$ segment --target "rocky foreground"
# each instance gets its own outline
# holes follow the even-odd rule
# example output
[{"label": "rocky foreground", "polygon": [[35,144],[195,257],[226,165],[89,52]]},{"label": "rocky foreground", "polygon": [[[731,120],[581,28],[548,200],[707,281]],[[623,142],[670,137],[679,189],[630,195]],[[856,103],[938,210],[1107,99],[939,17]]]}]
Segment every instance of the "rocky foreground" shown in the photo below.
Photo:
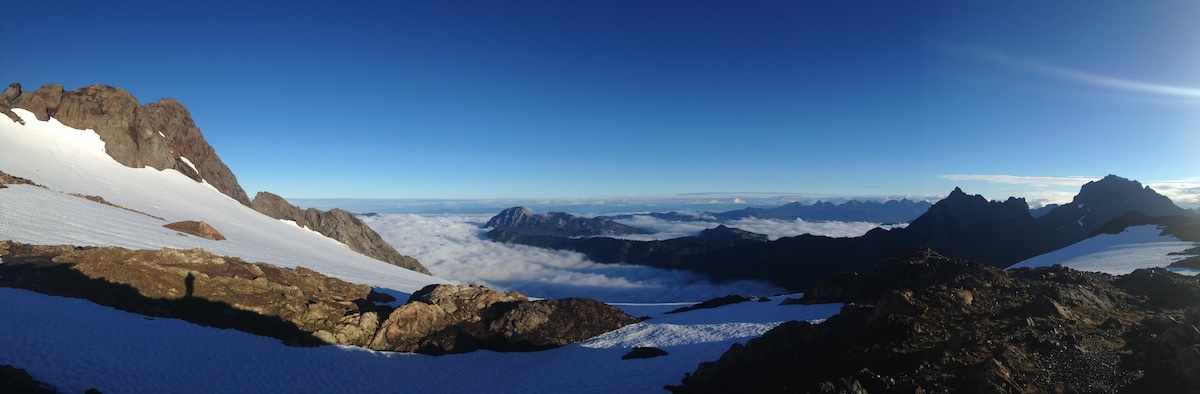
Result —
[{"label": "rocky foreground", "polygon": [[503,294],[481,286],[431,285],[413,294],[404,306],[388,306],[396,300],[365,285],[353,284],[301,267],[287,269],[263,263],[251,263],[197,249],[132,250],[116,247],[79,247],[68,245],[27,245],[0,240],[0,286],[22,288],[46,294],[82,298],[114,308],[155,317],[177,318],[198,324],[233,329],[276,338],[293,345],[341,344],[386,351],[416,352],[437,355],[486,349],[498,351],[527,351],[547,349],[586,339],[638,321],[615,307],[593,300],[575,299],[531,301],[517,291]]},{"label": "rocky foreground", "polygon": [[926,249],[900,254],[879,264],[871,275],[838,274],[810,288],[800,303],[846,302],[841,313],[820,324],[790,321],[745,344],[732,346],[718,361],[702,364],[679,385],[666,387],[676,393],[721,392],[919,393],[975,392],[996,393],[1062,392],[1200,392],[1200,280],[1159,269],[1144,269],[1122,276],[1076,271],[1062,266],[1006,271],[980,264],[943,257]]}]

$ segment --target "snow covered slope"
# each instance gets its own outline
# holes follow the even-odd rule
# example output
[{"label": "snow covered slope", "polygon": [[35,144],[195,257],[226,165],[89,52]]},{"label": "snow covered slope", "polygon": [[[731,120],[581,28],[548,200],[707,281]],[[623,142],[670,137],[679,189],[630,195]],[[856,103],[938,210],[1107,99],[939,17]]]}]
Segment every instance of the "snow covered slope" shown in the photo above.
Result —
[{"label": "snow covered slope", "polygon": [[[1141,268],[1164,267],[1187,256],[1171,255],[1169,253],[1181,252],[1195,246],[1193,242],[1184,242],[1173,236],[1162,236],[1160,227],[1152,225],[1130,227],[1118,234],[1102,234],[1084,240],[1064,248],[1025,260],[1008,268],[1052,266],[1059,263],[1078,270],[1094,271],[1117,275],[1127,274]],[[1170,268],[1176,272],[1189,275],[1200,273],[1195,270]]]},{"label": "snow covered slope", "polygon": [[[89,388],[118,393],[210,392],[659,392],[665,384],[675,384],[701,362],[717,359],[731,344],[755,337],[786,320],[822,320],[836,313],[841,305],[779,306],[779,302],[751,302],[679,314],[663,315],[681,304],[618,304],[633,316],[653,316],[647,320],[589,340],[547,351],[524,353],[478,352],[437,357],[414,354],[381,352],[349,347],[292,348],[277,340],[236,331],[199,326],[176,319],[146,317],[101,306],[85,300],[50,296],[19,289],[0,288],[0,365],[14,365],[63,392],[82,392]],[[445,281],[367,258],[320,234],[259,214],[205,184],[197,183],[173,170],[133,169],[118,164],[104,153],[104,145],[92,131],[69,129],[53,119],[42,123],[25,110],[13,109],[27,122],[24,126],[0,116],[0,170],[45,186],[11,185],[0,190],[0,239],[42,244],[113,245],[131,248],[203,248],[216,253],[288,267],[304,266],[332,276],[402,292],[412,292],[429,283]],[[180,220],[203,220],[228,237],[222,242],[178,234],[160,226]],[[649,359],[621,360],[621,356],[640,345],[664,348],[671,355]],[[73,196],[68,193],[100,196],[116,205],[146,213],[137,213]]]},{"label": "snow covered slope", "polygon": [[[132,169],[119,164],[104,152],[104,144],[93,131],[72,129],[53,119],[43,123],[27,110],[13,108],[26,124],[22,125],[0,116],[0,171],[30,180],[49,189],[15,184],[0,190],[0,238],[26,243],[113,246],[142,249],[175,248],[203,248],[217,254],[243,258],[250,262],[264,262],[285,267],[303,266],[355,283],[369,284],[408,294],[428,284],[449,282],[372,259],[354,252],[334,240],[263,215],[220,193],[210,185],[198,183],[174,170],[159,171],[152,168]],[[160,226],[182,220],[206,221],[229,239],[222,241],[213,241],[193,236],[183,236]],[[68,193],[99,196],[114,204],[166,219],[158,219],[76,197]]]}]

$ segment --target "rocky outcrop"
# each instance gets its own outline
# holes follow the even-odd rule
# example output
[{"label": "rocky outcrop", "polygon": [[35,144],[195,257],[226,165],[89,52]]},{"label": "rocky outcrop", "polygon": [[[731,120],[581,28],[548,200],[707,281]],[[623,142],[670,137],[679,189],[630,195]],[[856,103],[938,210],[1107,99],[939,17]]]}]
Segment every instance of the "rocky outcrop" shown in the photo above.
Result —
[{"label": "rocky outcrop", "polygon": [[36,380],[24,370],[10,365],[0,365],[0,392],[15,394],[30,394],[39,393],[52,394],[57,391],[45,384]]},{"label": "rocky outcrop", "polygon": [[4,184],[5,185],[20,185],[22,184],[36,186],[40,186],[35,183],[27,179],[10,175],[1,171],[0,172],[0,188],[5,188]]},{"label": "rocky outcrop", "polygon": [[805,295],[809,302],[844,302],[841,313],[821,323],[787,322],[744,344],[733,345],[718,361],[702,364],[672,392],[981,392],[1004,393],[1041,392],[1182,392],[1199,386],[1195,372],[1200,366],[1200,280],[1161,270],[1145,270],[1121,277],[1077,271],[1061,266],[1005,271],[983,264],[947,258],[927,250],[908,250],[882,262],[869,275],[839,276],[812,286],[821,291]]},{"label": "rocky outcrop", "polygon": [[163,227],[183,233],[189,234],[216,241],[225,240],[225,237],[209,224],[202,221],[180,221],[163,225]]},{"label": "rocky outcrop", "polygon": [[431,273],[414,258],[400,254],[365,223],[349,212],[336,208],[329,211],[321,211],[314,208],[303,210],[289,203],[281,197],[267,192],[259,192],[250,204],[251,208],[273,218],[292,221],[302,227],[308,228],[347,245],[350,249],[372,258],[405,268],[426,274]]},{"label": "rocky outcrop", "polygon": [[206,141],[183,105],[168,97],[155,103],[142,105],[129,93],[121,89],[103,85],[93,85],[70,91],[64,91],[62,86],[56,84],[46,85],[32,92],[26,91],[17,83],[8,86],[0,96],[0,110],[16,120],[10,108],[21,108],[32,112],[38,120],[45,121],[52,117],[72,128],[94,130],[105,143],[105,151],[117,162],[133,168],[152,167],[159,170],[174,169],[199,182],[206,181],[218,190],[245,205],[249,205],[250,201],[233,174]]},{"label": "rocky outcrop", "polygon": [[371,349],[380,350],[414,352],[436,355],[467,352],[479,349],[499,351],[529,351],[553,348],[595,336],[638,321],[614,307],[593,300],[575,299],[529,301],[527,297],[517,292],[500,293],[481,286],[431,285],[413,294],[407,304],[394,310],[383,323],[370,345]]},{"label": "rocky outcrop", "polygon": [[0,285],[27,289],[48,294],[89,299],[96,303],[146,315],[178,318],[202,325],[230,328],[281,339],[289,343],[307,345],[326,343],[365,346],[377,330],[380,313],[386,314],[389,309],[373,304],[379,297],[369,286],[352,284],[300,267],[290,270],[263,263],[247,263],[240,259],[220,256],[198,249],[131,250],[117,247],[92,247],[24,245],[0,240]]}]

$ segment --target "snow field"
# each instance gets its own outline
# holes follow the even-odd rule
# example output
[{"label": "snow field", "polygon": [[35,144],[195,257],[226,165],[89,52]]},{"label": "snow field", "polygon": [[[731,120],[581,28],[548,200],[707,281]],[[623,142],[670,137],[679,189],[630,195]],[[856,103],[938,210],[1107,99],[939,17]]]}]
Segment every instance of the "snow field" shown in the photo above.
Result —
[{"label": "snow field", "polygon": [[[663,385],[678,384],[684,373],[693,371],[700,362],[715,360],[732,344],[755,337],[785,320],[821,320],[836,313],[841,305],[779,306],[777,300],[761,303],[751,302],[669,315],[660,312],[678,307],[624,305],[624,309],[637,316],[649,314],[654,318],[586,341],[551,350],[526,353],[500,353],[485,351],[437,357],[415,354],[379,352],[339,345],[310,348],[287,347],[277,340],[236,331],[199,326],[179,320],[147,317],[100,306],[85,300],[49,296],[18,289],[0,288],[0,308],[7,317],[0,320],[0,363],[19,366],[41,381],[53,383],[60,392],[79,393],[91,388],[117,393],[194,393],[329,392],[558,392],[660,392]],[[669,352],[669,356],[637,360],[620,360],[633,346],[657,346]]]}]

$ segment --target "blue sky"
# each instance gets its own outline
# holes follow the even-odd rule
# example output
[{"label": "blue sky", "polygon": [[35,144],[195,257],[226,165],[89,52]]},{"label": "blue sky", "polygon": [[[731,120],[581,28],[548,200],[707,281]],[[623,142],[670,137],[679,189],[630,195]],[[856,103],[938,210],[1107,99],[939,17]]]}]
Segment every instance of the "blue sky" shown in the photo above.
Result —
[{"label": "blue sky", "polygon": [[1083,182],[1112,173],[1142,181],[1193,207],[1200,204],[1200,45],[1200,2],[877,2],[855,1],[755,2],[638,1],[400,2],[341,4],[329,2],[11,2],[3,6],[6,22],[0,75],[31,90],[50,82],[71,89],[97,83],[123,87],[144,103],[171,96],[187,106],[202,131],[250,194],[263,189],[291,198],[591,198],[605,196],[675,196],[692,193],[797,194],[869,196],[943,196],[956,186],[997,200],[1014,194],[1039,201],[1069,199]]}]

